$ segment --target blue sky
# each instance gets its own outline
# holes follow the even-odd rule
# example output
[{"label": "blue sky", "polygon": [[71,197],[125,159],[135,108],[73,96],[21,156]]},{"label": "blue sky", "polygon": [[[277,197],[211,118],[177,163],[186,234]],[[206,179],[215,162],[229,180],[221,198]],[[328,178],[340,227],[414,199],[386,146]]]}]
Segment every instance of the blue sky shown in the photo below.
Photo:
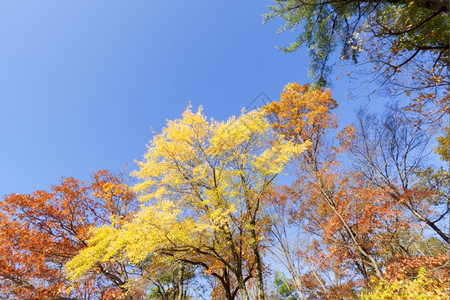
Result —
[{"label": "blue sky", "polygon": [[[3,0],[0,4],[0,195],[12,193],[28,193],[38,189],[47,189],[53,184],[58,184],[62,175],[85,179],[96,170],[105,169],[119,170],[127,164],[134,169],[134,160],[141,158],[152,135],[150,127],[158,134],[167,119],[177,118],[190,102],[194,106],[203,105],[206,114],[218,120],[237,114],[261,92],[274,99],[278,97],[284,85],[290,82],[307,83],[308,56],[305,48],[288,55],[277,50],[276,46],[286,45],[296,36],[291,33],[276,35],[278,20],[262,25],[262,14],[268,12],[269,1],[216,1],[198,0],[188,1],[46,0],[27,1]],[[346,101],[346,85],[344,79],[334,83],[333,95],[342,104],[341,111],[354,111]]]}]

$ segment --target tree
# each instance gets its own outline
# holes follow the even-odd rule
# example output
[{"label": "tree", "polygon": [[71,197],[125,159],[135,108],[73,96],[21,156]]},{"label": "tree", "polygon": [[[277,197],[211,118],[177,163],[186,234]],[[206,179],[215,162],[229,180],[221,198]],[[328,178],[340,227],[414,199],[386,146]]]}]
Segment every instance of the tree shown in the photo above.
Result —
[{"label": "tree", "polygon": [[449,89],[449,45],[448,38],[450,31],[448,2],[443,0],[375,1],[313,0],[274,0],[275,4],[270,6],[271,12],[265,16],[266,20],[279,17],[286,22],[281,31],[300,28],[300,33],[295,41],[288,47],[282,48],[286,52],[291,52],[302,46],[308,46],[311,58],[311,71],[315,76],[315,81],[322,85],[326,84],[331,68],[332,53],[340,47],[341,59],[357,61],[363,56],[365,62],[374,63],[374,70],[370,71],[373,81],[381,75],[382,83],[391,82],[391,90],[398,90],[407,94],[416,93],[410,104],[410,108],[423,113],[424,106],[431,102],[434,113],[439,112],[440,117],[448,111]]},{"label": "tree", "polygon": [[73,278],[80,277],[98,263],[124,257],[134,263],[138,263],[150,257],[165,262],[181,262],[202,267],[206,273],[216,278],[222,288],[221,299],[235,299],[238,292],[242,299],[249,299],[248,284],[255,282],[258,299],[264,300],[264,267],[262,259],[266,228],[263,195],[273,184],[276,177],[283,169],[292,156],[304,150],[305,144],[294,144],[277,137],[260,111],[245,112],[238,118],[230,118],[227,122],[207,121],[200,110],[194,114],[189,107],[180,119],[169,122],[161,134],[155,136],[135,175],[143,181],[134,187],[140,195],[140,200],[145,204],[135,218],[121,229],[105,226],[96,229],[88,247],[67,264]]},{"label": "tree", "polygon": [[[392,141],[385,136],[374,142],[362,143],[357,137],[361,132],[351,125],[336,133],[337,123],[336,117],[331,111],[337,106],[329,91],[306,85],[288,84],[281,95],[281,100],[267,104],[264,108],[270,119],[274,129],[284,137],[294,142],[302,143],[309,140],[311,145],[296,158],[297,174],[295,181],[289,186],[284,187],[274,196],[276,205],[287,207],[289,222],[302,230],[300,234],[305,236],[301,248],[292,248],[292,230],[289,234],[284,218],[275,218],[272,233],[279,246],[281,255],[285,256],[286,267],[292,278],[292,285],[301,299],[336,299],[342,297],[356,297],[358,291],[367,286],[369,278],[374,277],[381,281],[385,276],[384,271],[396,261],[407,258],[405,264],[409,261],[422,262],[416,265],[422,266],[433,259],[413,250],[422,234],[416,228],[418,221],[414,215],[409,214],[404,203],[393,197],[385,185],[379,185],[371,174],[371,169],[364,165],[359,165],[354,169],[343,155],[362,149],[380,155],[377,147]],[[406,161],[416,163],[420,158],[422,142],[417,132],[411,140],[402,135],[397,136],[397,142],[382,148],[400,154],[389,156],[403,159],[404,151],[392,146],[405,144],[411,148]],[[442,205],[443,193],[431,193],[426,196],[433,198],[427,205],[424,201],[422,212],[429,211],[431,202]],[[391,167],[387,166],[385,177],[391,178],[396,175],[396,170],[412,173],[412,169],[407,166]],[[448,212],[440,210],[437,219]],[[370,157],[366,157],[360,161],[371,162]],[[339,141],[338,145],[330,143],[329,140]],[[385,160],[378,165],[386,167]],[[424,196],[418,189],[417,196]],[[402,130],[396,122],[395,128]],[[448,261],[444,255],[443,262]]]},{"label": "tree", "polygon": [[[365,279],[370,273],[382,278],[379,262],[367,237],[371,235],[364,226],[355,226],[358,221],[354,219],[355,215],[349,212],[360,213],[359,202],[354,203],[359,197],[354,197],[349,177],[339,172],[339,164],[336,159],[338,152],[335,148],[327,146],[325,136],[333,129],[337,127],[336,118],[332,111],[337,105],[329,90],[325,91],[317,87],[303,86],[296,84],[287,84],[284,89],[279,102],[268,103],[264,108],[270,119],[274,129],[284,137],[297,143],[303,143],[310,140],[310,146],[297,157],[297,178],[291,187],[286,187],[285,192],[292,202],[292,213],[293,219],[300,223],[305,232],[316,235],[309,249],[305,247],[294,254],[302,257],[304,262],[311,260],[312,264],[320,267],[322,274],[334,261],[336,265],[349,266],[348,262],[353,260]],[[331,291],[334,287],[342,291],[345,290],[340,282],[348,276],[349,270],[334,268],[334,278],[328,287],[322,289]],[[303,283],[298,295],[304,297],[308,295],[321,293],[308,291],[308,286]],[[326,281],[312,268],[312,275],[316,275],[317,283],[316,287],[324,287]],[[293,278],[300,282],[298,274],[291,274]],[[284,251],[285,255],[291,256],[292,251]],[[370,222],[370,215],[361,217],[359,221],[364,217]],[[291,266],[287,269],[292,273]]]},{"label": "tree", "polygon": [[394,106],[390,106],[385,114],[380,117],[366,113],[361,110],[358,115],[358,123],[357,132],[352,139],[353,143],[349,150],[352,154],[357,168],[366,170],[364,175],[377,186],[385,190],[388,195],[395,201],[399,203],[411,213],[419,222],[433,230],[445,243],[450,243],[446,221],[449,215],[450,198],[447,193],[450,181],[448,172],[440,168],[435,168],[426,165],[426,159],[430,154],[429,144],[432,136],[429,128],[425,129],[418,126],[412,126],[404,112]]},{"label": "tree", "polygon": [[284,275],[277,272],[276,274],[275,272],[275,277],[274,281],[275,291],[274,299],[285,300],[293,300],[298,299],[298,295],[296,294],[295,290],[292,286],[292,284]]},{"label": "tree", "polygon": [[170,264],[166,266],[161,264],[153,271],[158,274],[153,274],[152,284],[154,286],[146,297],[146,300],[156,299],[165,300],[176,300],[189,299],[186,294],[187,290],[186,287],[191,280],[195,278],[195,266],[190,266],[183,263],[177,264]]},{"label": "tree", "polygon": [[26,195],[12,194],[4,197],[0,204],[0,294],[2,298],[35,299],[109,299],[123,296],[127,293],[126,285],[129,270],[121,263],[102,263],[95,266],[95,272],[88,274],[83,280],[71,283],[66,280],[64,272],[64,264],[86,246],[86,241],[90,238],[89,227],[105,224],[113,225],[128,219],[136,198],[120,175],[115,175],[108,171],[100,171],[94,174],[91,182],[85,182],[65,177],[60,185],[52,186],[50,191],[38,191]]},{"label": "tree", "polygon": [[299,229],[296,225],[294,214],[295,216],[298,207],[293,208],[293,203],[289,201],[288,197],[285,192],[286,187],[282,186],[281,191],[272,191],[266,194],[266,198],[271,202],[268,209],[270,217],[270,230],[269,234],[270,241],[268,249],[268,253],[278,265],[284,267],[288,272],[291,278],[287,279],[281,274],[275,272],[275,286],[277,290],[280,288],[286,288],[296,294],[297,299],[304,299],[304,287],[302,278],[303,258],[298,254],[303,243],[300,237]]}]

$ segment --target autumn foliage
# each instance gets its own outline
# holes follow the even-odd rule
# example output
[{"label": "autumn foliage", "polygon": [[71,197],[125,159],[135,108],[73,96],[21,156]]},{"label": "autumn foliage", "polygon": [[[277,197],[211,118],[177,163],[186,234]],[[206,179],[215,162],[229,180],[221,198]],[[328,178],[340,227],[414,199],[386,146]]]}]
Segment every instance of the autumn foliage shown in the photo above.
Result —
[{"label": "autumn foliage", "polygon": [[[0,297],[16,299],[195,299],[202,297],[219,299],[444,299],[449,282],[448,225],[445,221],[449,217],[448,172],[443,168],[434,166],[424,159],[435,151],[436,158],[448,164],[447,138],[440,136],[435,147],[428,147],[436,128],[415,126],[405,110],[391,106],[386,114],[374,115],[359,111],[357,123],[340,128],[335,110],[338,106],[330,91],[314,86],[293,83],[285,86],[279,100],[225,121],[208,120],[200,107],[196,112],[189,106],[179,119],[169,121],[161,133],[153,137],[144,156],[133,173],[138,182],[132,186],[123,174],[115,175],[108,171],[97,172],[86,182],[67,177],[48,191],[39,191],[25,195],[13,194],[3,197],[0,207]],[[286,184],[277,185],[277,178]],[[285,273],[277,270],[281,264]]]},{"label": "autumn foliage", "polygon": [[125,278],[120,265],[115,263],[99,264],[96,268],[96,272],[87,275],[82,281],[68,282],[64,273],[64,264],[76,255],[79,251],[87,246],[86,242],[90,237],[90,227],[105,224],[112,224],[114,220],[127,219],[136,197],[122,178],[107,171],[100,171],[94,174],[91,182],[85,182],[65,177],[60,184],[52,187],[50,191],[38,191],[27,195],[12,194],[4,197],[0,207],[0,286],[0,295],[7,298],[30,299],[67,299],[96,298],[107,299],[121,294],[120,286]]},{"label": "autumn foliage", "polygon": [[[446,251],[449,240],[443,229],[446,225],[440,221],[448,215],[449,198],[440,194],[448,184],[448,173],[436,172],[447,178],[433,186],[425,184],[421,170],[427,136],[422,130],[399,118],[403,114],[400,109],[381,120],[368,117],[361,112],[358,127],[351,125],[337,132],[336,116],[331,112],[337,106],[328,91],[306,85],[290,84],[285,87],[279,101],[268,104],[265,108],[274,129],[288,139],[299,142],[310,140],[312,145],[297,157],[297,178],[291,185],[280,188],[276,197],[282,199],[284,207],[289,207],[290,222],[304,233],[298,244],[286,241],[281,249],[283,260],[290,261],[295,254],[303,268],[300,272],[288,269],[298,296],[303,299],[335,299],[358,297],[358,291],[370,289],[372,282],[403,280],[417,277],[421,269],[426,267],[430,281],[448,282],[449,259]],[[436,245],[436,240],[428,240],[423,235],[423,230],[433,230],[441,238]],[[272,231],[279,242],[283,240],[279,233],[284,231],[279,229]],[[274,222],[275,228],[289,224]],[[426,176],[433,176],[429,168]],[[353,162],[353,168],[349,162],[349,157]],[[333,139],[339,143],[332,143]]]}]

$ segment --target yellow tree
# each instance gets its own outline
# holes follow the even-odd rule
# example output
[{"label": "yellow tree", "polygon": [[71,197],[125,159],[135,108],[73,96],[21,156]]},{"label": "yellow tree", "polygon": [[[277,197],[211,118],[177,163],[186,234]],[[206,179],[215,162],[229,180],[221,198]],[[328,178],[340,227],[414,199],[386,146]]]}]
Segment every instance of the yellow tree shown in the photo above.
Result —
[{"label": "yellow tree", "polygon": [[265,299],[263,281],[264,268],[261,256],[264,244],[265,220],[263,194],[274,184],[274,180],[291,158],[304,150],[308,143],[292,143],[275,134],[261,111],[243,112],[240,117],[231,117],[226,122],[208,121],[200,108],[195,114],[189,107],[179,119],[168,122],[162,133],[154,137],[135,174],[142,181],[134,187],[143,203],[141,210],[133,220],[119,229],[109,226],[104,226],[95,230],[89,246],[67,265],[73,277],[81,276],[98,262],[124,258],[139,263],[151,257],[155,261],[177,261],[202,266],[207,273],[217,278],[223,289],[225,299],[234,299],[239,291],[242,299],[249,299],[247,288],[250,279],[256,283],[258,299]]}]

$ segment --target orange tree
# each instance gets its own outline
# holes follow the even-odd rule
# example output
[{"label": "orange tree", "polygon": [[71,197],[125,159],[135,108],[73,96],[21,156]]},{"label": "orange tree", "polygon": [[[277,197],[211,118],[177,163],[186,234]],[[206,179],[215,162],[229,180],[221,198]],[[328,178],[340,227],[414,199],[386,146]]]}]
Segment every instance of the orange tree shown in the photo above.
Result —
[{"label": "orange tree", "polygon": [[0,203],[0,295],[7,298],[34,299],[106,299],[124,296],[127,291],[128,267],[121,263],[107,263],[97,264],[94,271],[82,281],[71,283],[64,277],[64,264],[86,246],[86,241],[90,236],[89,227],[104,224],[116,225],[128,218],[135,202],[135,196],[126,184],[123,178],[108,171],[100,171],[94,174],[91,182],[83,182],[70,177],[64,178],[60,184],[51,187],[50,191],[37,191],[30,194],[13,194],[5,196]]},{"label": "orange tree", "polygon": [[[380,280],[384,278],[384,269],[391,262],[412,254],[406,249],[413,241],[411,232],[416,232],[414,219],[405,209],[403,204],[392,197],[384,187],[377,184],[369,175],[367,168],[352,169],[348,162],[344,163],[343,154],[348,153],[355,144],[357,130],[352,125],[337,133],[337,120],[332,111],[337,105],[331,96],[330,91],[306,85],[288,84],[281,95],[280,101],[270,103],[264,108],[272,123],[273,128],[287,139],[300,143],[310,141],[310,146],[297,157],[297,175],[294,183],[280,191],[276,199],[280,199],[290,207],[291,222],[299,224],[305,239],[295,251],[285,251],[286,255],[302,257],[303,263],[303,270],[292,275],[298,294],[307,297],[329,299],[341,297],[355,297],[357,290],[369,284],[369,279],[374,276]],[[330,138],[340,142],[336,145],[329,142]],[[282,230],[278,230],[278,241]]]}]

